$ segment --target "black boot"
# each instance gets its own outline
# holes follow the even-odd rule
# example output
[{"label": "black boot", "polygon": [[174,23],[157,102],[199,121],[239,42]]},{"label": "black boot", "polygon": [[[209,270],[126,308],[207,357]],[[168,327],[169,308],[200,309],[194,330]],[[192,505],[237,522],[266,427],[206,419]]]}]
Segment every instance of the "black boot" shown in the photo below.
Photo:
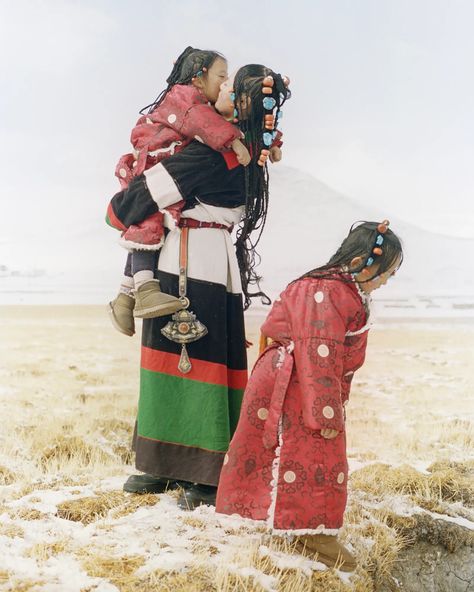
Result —
[{"label": "black boot", "polygon": [[192,510],[201,505],[207,505],[214,506],[216,501],[217,487],[203,484],[194,484],[183,491],[179,498],[177,503],[180,508],[184,510]]},{"label": "black boot", "polygon": [[123,485],[123,491],[125,492],[141,494],[150,493],[163,493],[169,490],[174,490],[180,487],[188,487],[192,484],[188,482],[156,477],[148,474],[143,474],[139,475],[131,475]]}]

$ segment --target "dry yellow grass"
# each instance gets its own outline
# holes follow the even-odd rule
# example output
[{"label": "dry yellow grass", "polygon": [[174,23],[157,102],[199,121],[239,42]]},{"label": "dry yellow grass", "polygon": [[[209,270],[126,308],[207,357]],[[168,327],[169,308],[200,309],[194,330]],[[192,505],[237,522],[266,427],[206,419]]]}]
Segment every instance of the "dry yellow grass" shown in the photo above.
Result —
[{"label": "dry yellow grass", "polygon": [[0,486],[5,485],[9,485],[13,483],[16,479],[16,476],[12,471],[5,467],[0,465]]},{"label": "dry yellow grass", "polygon": [[60,468],[67,464],[72,460],[77,467],[87,467],[91,465],[103,465],[108,463],[111,459],[110,455],[106,453],[100,448],[85,442],[82,437],[65,435],[60,434],[44,447],[41,451],[39,457],[39,461],[44,472],[50,472]]},{"label": "dry yellow grass", "polygon": [[45,580],[24,578],[19,579],[9,572],[4,572],[0,571],[0,583],[8,584],[7,592],[36,592],[46,585]]},{"label": "dry yellow grass", "polygon": [[[468,396],[474,389],[474,381],[469,358],[474,342],[472,332],[389,327],[371,332],[367,362],[354,381],[348,413],[348,449],[351,460],[379,462],[351,474],[351,498],[341,539],[352,543],[360,564],[352,582],[351,592],[372,592],[377,587],[390,585],[390,572],[402,548],[419,540],[427,540],[453,550],[471,542],[454,527],[423,513],[402,517],[383,505],[392,496],[405,495],[415,504],[430,511],[473,519],[473,462],[466,462],[474,445],[474,410]],[[12,520],[56,519],[28,506],[34,502],[30,497],[19,510],[8,506],[8,502],[42,491],[58,491],[66,487],[81,496],[81,486],[90,486],[109,476],[125,475],[124,466],[133,460],[129,446],[135,416],[138,390],[139,336],[129,339],[112,331],[101,307],[78,307],[46,309],[28,308],[0,310],[0,319],[9,347],[1,351],[6,386],[15,390],[15,398],[9,397],[3,431],[4,440],[0,485],[7,485],[2,503]],[[189,514],[178,519],[186,536],[191,536],[189,548],[195,560],[182,571],[156,570],[143,576],[136,573],[146,558],[88,544],[76,545],[71,537],[48,543],[35,542],[25,554],[41,562],[63,552],[82,560],[88,572],[115,584],[121,592],[155,591],[205,592],[262,591],[257,574],[274,578],[282,592],[344,592],[349,589],[333,571],[305,573],[297,568],[282,567],[274,556],[296,557],[288,542],[270,538],[263,528],[227,527],[219,543],[212,542],[206,520]],[[160,500],[157,496],[130,496],[116,490],[116,483],[110,491],[57,503],[58,516],[76,521],[101,536],[114,537],[115,520]],[[5,570],[0,572],[0,580],[19,592],[41,588],[41,582],[23,579]],[[0,534],[22,537],[27,527],[23,523],[0,526]],[[430,468],[427,474],[394,463],[421,461]],[[258,319],[248,327],[248,338],[258,344]],[[265,556],[258,552],[261,543],[272,551]],[[251,361],[257,355],[255,346],[250,353]]]},{"label": "dry yellow grass", "polygon": [[372,464],[352,473],[350,483],[353,490],[363,491],[377,497],[381,497],[393,494],[411,495],[418,500],[425,500],[429,502],[447,502],[451,503],[460,502],[471,508],[474,503],[474,473],[471,463],[466,462],[452,463],[435,463],[429,467],[430,474],[426,475],[407,465],[396,467],[380,463]]},{"label": "dry yellow grass", "polygon": [[20,538],[24,537],[25,532],[23,528],[17,524],[9,523],[0,523],[0,536],[6,536],[11,538],[20,537]]},{"label": "dry yellow grass", "polygon": [[52,543],[38,543],[34,545],[27,551],[26,556],[34,558],[42,562],[49,560],[52,557],[54,557],[61,553],[68,551],[71,545],[69,540],[59,540]]},{"label": "dry yellow grass", "polygon": [[130,583],[137,579],[133,575],[137,569],[143,565],[145,561],[143,557],[139,556],[128,556],[126,555],[117,557],[113,556],[104,556],[97,553],[92,553],[88,552],[81,557],[81,562],[84,569],[90,576],[94,577],[105,578],[113,584],[117,586],[121,592],[128,590]]},{"label": "dry yellow grass", "polygon": [[107,492],[100,492],[95,496],[84,497],[73,500],[69,500],[62,502],[57,505],[57,516],[61,518],[85,524],[89,524],[107,516],[110,512],[110,517],[116,519],[134,512],[140,507],[154,505],[159,502],[159,497],[153,494],[129,496],[121,491],[109,491]]},{"label": "dry yellow grass", "polygon": [[47,517],[48,515],[36,509],[25,507],[18,508],[9,510],[9,514],[12,519],[28,520],[41,520]]}]

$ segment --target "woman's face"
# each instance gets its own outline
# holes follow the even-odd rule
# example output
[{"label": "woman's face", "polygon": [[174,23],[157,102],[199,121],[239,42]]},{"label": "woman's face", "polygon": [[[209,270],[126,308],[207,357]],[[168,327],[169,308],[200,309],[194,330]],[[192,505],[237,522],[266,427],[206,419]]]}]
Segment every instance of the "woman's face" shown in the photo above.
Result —
[{"label": "woman's face", "polygon": [[216,100],[215,105],[216,110],[225,118],[229,120],[233,118],[234,108],[234,102],[231,98],[231,93],[234,93],[233,88],[235,73],[226,80],[221,83],[220,87],[220,91]]}]

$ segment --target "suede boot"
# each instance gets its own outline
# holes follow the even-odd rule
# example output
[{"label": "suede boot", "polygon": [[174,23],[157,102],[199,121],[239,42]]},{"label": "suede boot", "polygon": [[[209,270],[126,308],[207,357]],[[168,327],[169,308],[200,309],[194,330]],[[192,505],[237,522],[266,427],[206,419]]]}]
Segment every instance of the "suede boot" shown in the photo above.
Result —
[{"label": "suede boot", "polygon": [[319,534],[313,535],[302,535],[297,538],[299,548],[307,555],[313,553],[317,554],[316,560],[330,567],[335,567],[340,570],[346,572],[351,572],[355,570],[357,563],[355,558],[338,540],[336,536]]},{"label": "suede boot", "polygon": [[134,291],[135,301],[134,316],[140,318],[151,318],[164,316],[172,314],[183,308],[181,301],[177,298],[168,294],[162,292],[160,288],[160,282],[155,279],[147,281],[141,285]]},{"label": "suede boot", "polygon": [[135,325],[133,313],[135,302],[134,298],[125,294],[125,293],[120,292],[114,300],[109,303],[109,314],[113,325],[118,331],[128,336],[133,336],[135,332]]}]

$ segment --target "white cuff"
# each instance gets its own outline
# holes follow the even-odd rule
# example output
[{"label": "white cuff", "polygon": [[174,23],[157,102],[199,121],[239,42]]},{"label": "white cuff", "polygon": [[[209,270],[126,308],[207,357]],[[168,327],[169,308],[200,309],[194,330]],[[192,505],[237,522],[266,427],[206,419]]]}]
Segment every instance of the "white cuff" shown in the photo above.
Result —
[{"label": "white cuff", "polygon": [[160,162],[144,172],[147,186],[152,198],[158,206],[159,210],[162,210],[171,205],[175,204],[183,199],[174,180]]}]

